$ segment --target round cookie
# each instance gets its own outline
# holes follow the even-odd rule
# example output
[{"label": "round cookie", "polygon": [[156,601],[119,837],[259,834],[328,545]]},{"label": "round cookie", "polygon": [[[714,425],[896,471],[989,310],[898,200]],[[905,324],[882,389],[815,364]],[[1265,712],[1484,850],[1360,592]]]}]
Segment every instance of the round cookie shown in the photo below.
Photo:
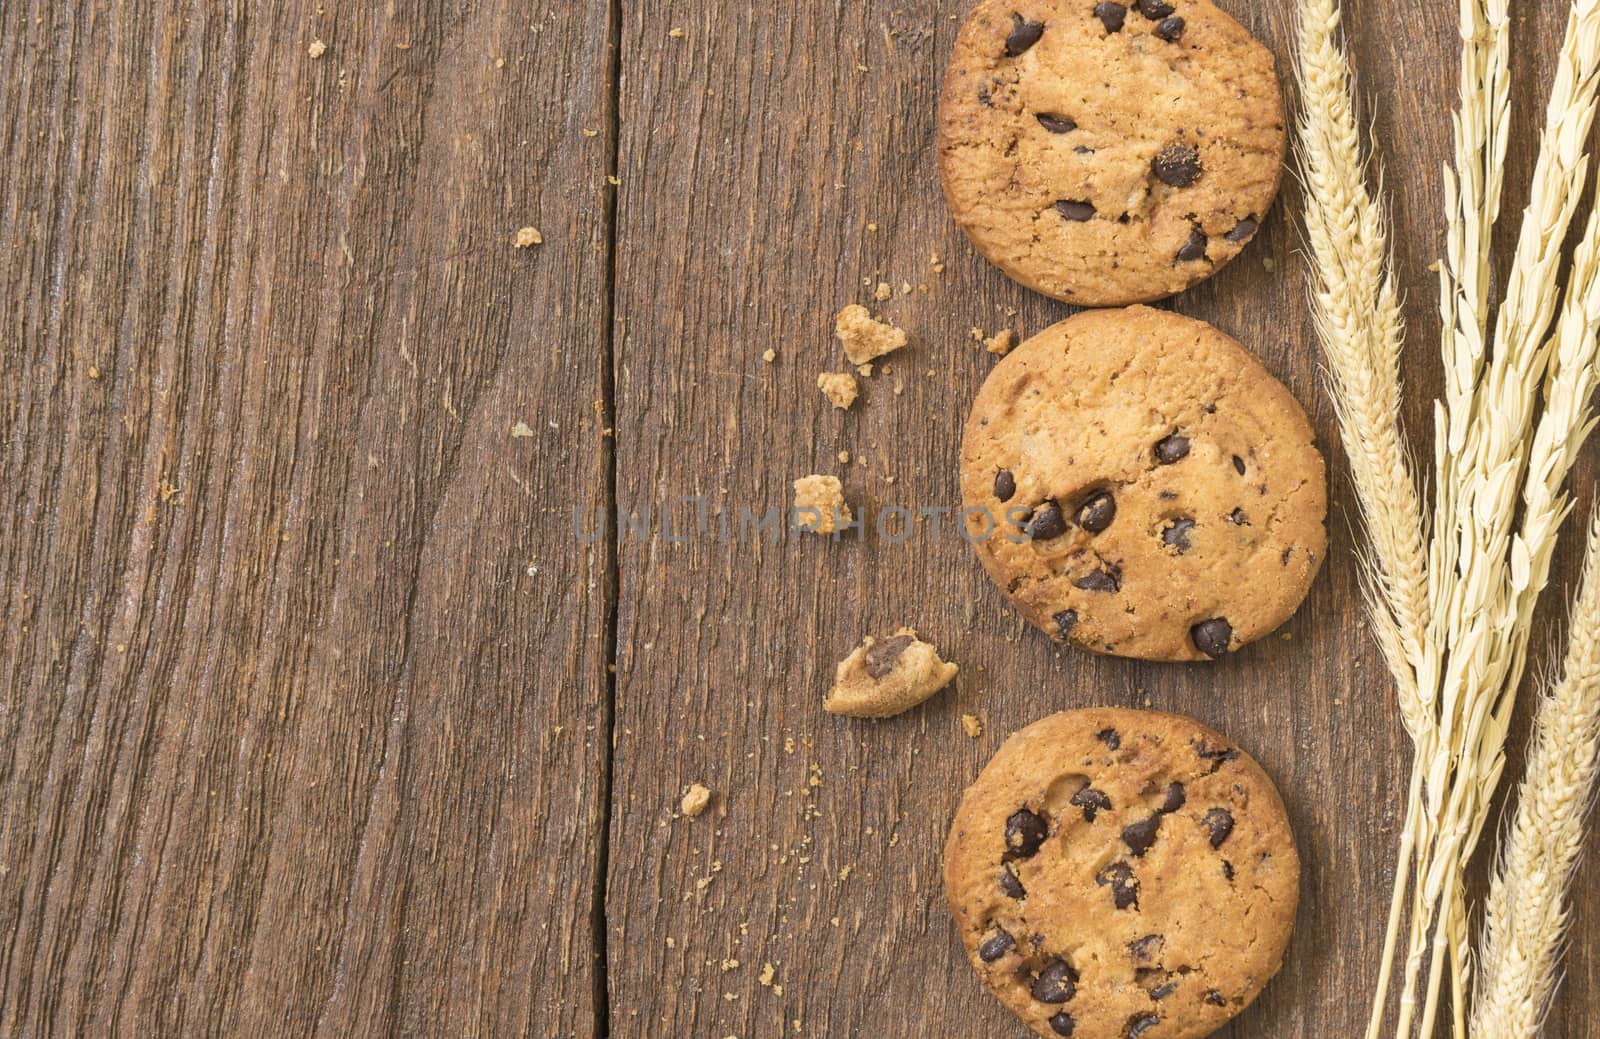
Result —
[{"label": "round cookie", "polygon": [[1039,1036],[1084,1039],[1196,1039],[1218,1029],[1252,1002],[1281,965],[1298,901],[1299,861],[1286,812],[1275,787],[1257,764],[1215,732],[1188,718],[1154,712],[1101,708],[1059,712],[1012,735],[965,793],[946,844],[946,892],[969,959],[985,985]]},{"label": "round cookie", "polygon": [[1034,624],[1053,636],[1094,652],[1154,660],[1199,660],[1223,655],[1274,630],[1298,608],[1322,563],[1325,549],[1326,482],[1324,465],[1305,414],[1293,397],[1239,343],[1203,322],[1147,307],[1082,312],[1033,336],[994,367],[973,404],[961,447],[961,483],[969,536],[988,574]]},{"label": "round cookie", "polygon": [[1171,295],[1211,275],[1237,254],[1256,232],[1278,189],[1287,140],[1283,102],[1272,55],[1247,30],[1208,0],[1141,0],[1125,4],[1090,0],[986,0],[975,7],[960,31],[945,75],[939,119],[939,161],[944,188],[954,218],[985,257],[1027,287],[1075,304],[1101,306],[1153,300]]}]

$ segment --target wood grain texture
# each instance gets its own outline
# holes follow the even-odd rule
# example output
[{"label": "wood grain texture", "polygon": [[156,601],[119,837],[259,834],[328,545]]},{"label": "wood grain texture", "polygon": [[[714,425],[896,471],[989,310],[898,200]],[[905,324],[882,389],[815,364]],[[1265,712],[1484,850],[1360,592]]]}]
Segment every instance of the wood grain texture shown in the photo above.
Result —
[{"label": "wood grain texture", "polygon": [[[1309,603],[1277,638],[1210,668],[1109,661],[1057,649],[1017,620],[948,524],[916,523],[908,539],[739,538],[740,517],[786,506],[793,477],[834,471],[870,524],[887,506],[955,506],[959,425],[991,362],[968,330],[1033,332],[1071,311],[1016,287],[978,258],[949,220],[934,173],[933,114],[942,67],[966,4],[948,0],[750,6],[722,0],[549,4],[396,0],[386,7],[190,3],[159,7],[74,0],[0,16],[0,633],[0,1035],[480,1035],[672,1037],[1019,1035],[967,969],[942,901],[940,847],[959,794],[1007,733],[1052,710],[1095,702],[1180,710],[1233,733],[1281,783],[1308,865],[1298,932],[1284,974],[1225,1037],[1355,1035],[1383,922],[1407,752],[1384,671],[1363,627],[1352,555],[1353,508],[1310,333],[1292,182],[1255,243],[1219,276],[1169,304],[1237,335],[1307,404],[1331,461],[1333,553]],[[1355,1],[1347,25],[1394,201],[1398,271],[1408,293],[1410,433],[1421,447],[1438,381],[1433,275],[1454,82],[1453,9]],[[964,666],[955,686],[918,711],[878,724],[825,716],[819,702],[833,663],[863,635],[913,623]],[[897,288],[884,310],[913,334],[848,414],[826,407],[814,375],[842,367],[830,316],[883,279]],[[1575,944],[1550,1036],[1586,1037],[1600,1002],[1600,868],[1580,875]],[[1564,13],[1552,2],[1516,9],[1516,119],[1523,132],[1537,124]],[[1293,5],[1228,3],[1287,65]],[[574,535],[613,504],[653,518],[589,542]],[[680,792],[696,780],[717,791],[706,816],[675,817]],[[1508,214],[1525,203],[1531,148],[1514,147]],[[509,247],[524,224],[544,233],[537,249]],[[1577,553],[1565,544],[1556,573],[1569,584]],[[985,719],[979,740],[961,731],[964,712]]]},{"label": "wood grain texture", "polygon": [[[8,158],[0,172],[0,459],[0,778],[0,1033],[8,1035],[594,1035],[593,895],[598,874],[606,756],[607,551],[557,536],[551,517],[604,500],[609,461],[594,407],[607,380],[609,32],[605,5],[442,4],[424,0],[323,9],[309,0],[285,5],[72,3],[5,10],[0,91]],[[545,246],[518,253],[511,234],[525,223],[542,228]]]},{"label": "wood grain texture", "polygon": [[[837,544],[798,535],[775,544],[625,535],[622,544],[608,946],[614,1034],[693,1036],[1022,1034],[966,968],[942,901],[940,848],[958,795],[1005,735],[1051,710],[1100,702],[1186,712],[1235,735],[1282,784],[1307,864],[1298,933],[1281,979],[1224,1036],[1308,1037],[1358,1034],[1381,937],[1408,755],[1384,668],[1365,631],[1352,556],[1353,507],[1331,411],[1321,390],[1298,243],[1298,193],[1291,183],[1257,240],[1234,265],[1169,305],[1236,334],[1306,403],[1331,462],[1333,555],[1309,602],[1278,637],[1211,668],[1096,659],[1056,647],[1018,622],[959,539],[921,523],[904,545],[876,535]],[[788,501],[788,481],[812,471],[841,475],[851,504],[871,520],[888,506],[956,506],[960,423],[992,360],[970,340],[971,326],[1031,333],[1071,311],[1016,287],[975,255],[948,218],[936,179],[933,114],[942,67],[966,3],[802,4],[775,17],[730,6],[663,0],[626,6],[622,55],[617,372],[619,505],[688,508],[683,496],[702,496],[731,519]],[[1447,158],[1454,83],[1454,10],[1446,6],[1352,3],[1348,24],[1394,197],[1398,270],[1410,300],[1409,422],[1420,447],[1439,380],[1432,262],[1439,248],[1438,168]],[[820,711],[832,664],[863,635],[913,623],[964,666],[955,686],[921,709],[883,723],[848,722]],[[842,368],[830,316],[848,301],[875,306],[911,332],[912,344],[866,384],[850,413],[831,411],[814,386],[816,372]],[[1563,19],[1558,5],[1523,5],[1517,17],[1519,121],[1532,128]],[[1228,4],[1287,65],[1294,7]],[[1580,1035],[1595,995],[1581,948],[1551,1035]],[[691,821],[671,814],[682,786],[696,780],[718,790],[714,814]],[[961,713],[980,714],[987,732],[973,741],[960,728]],[[1511,177],[1525,179],[1532,153],[1519,148]],[[869,296],[879,279],[897,289],[880,307]],[[1581,920],[1597,897],[1586,873]]]}]

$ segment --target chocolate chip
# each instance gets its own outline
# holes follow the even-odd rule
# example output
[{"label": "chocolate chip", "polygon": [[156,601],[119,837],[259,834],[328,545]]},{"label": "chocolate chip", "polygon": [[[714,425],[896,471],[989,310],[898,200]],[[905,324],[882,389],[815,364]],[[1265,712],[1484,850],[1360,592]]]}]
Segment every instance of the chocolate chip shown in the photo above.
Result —
[{"label": "chocolate chip", "polygon": [[1120,748],[1120,735],[1115,729],[1107,728],[1098,732],[1096,736],[1100,741],[1106,744],[1108,748],[1114,751]]},{"label": "chocolate chip", "polygon": [[1078,623],[1079,617],[1076,610],[1068,609],[1056,613],[1053,618],[1058,627],[1058,635],[1063,638],[1068,636]]},{"label": "chocolate chip", "polygon": [[1019,14],[1013,13],[1014,25],[1005,42],[1005,54],[1010,57],[1017,57],[1032,47],[1041,37],[1045,27],[1043,22],[1028,22]]},{"label": "chocolate chip", "polygon": [[1108,34],[1120,32],[1124,25],[1128,7],[1120,3],[1108,2],[1101,2],[1096,5],[1093,10],[1094,15],[1100,20]]},{"label": "chocolate chip", "polygon": [[1200,177],[1202,170],[1198,156],[1198,149],[1194,146],[1174,143],[1166,146],[1156,155],[1152,162],[1153,173],[1164,183],[1170,186],[1181,188],[1190,186]]},{"label": "chocolate chip", "polygon": [[1213,659],[1219,659],[1229,651],[1233,632],[1230,623],[1224,618],[1213,618],[1201,622],[1191,627],[1191,637],[1196,647]]},{"label": "chocolate chip", "polygon": [[1169,814],[1177,811],[1183,807],[1186,802],[1186,789],[1183,783],[1178,781],[1174,781],[1169,784],[1163,804],[1159,811],[1164,814]]},{"label": "chocolate chip", "polygon": [[1151,960],[1164,944],[1164,939],[1161,935],[1151,934],[1138,939],[1128,944],[1129,951],[1135,959],[1144,960]]},{"label": "chocolate chip", "polygon": [[1142,857],[1155,842],[1160,824],[1161,818],[1158,813],[1140,822],[1130,824],[1123,829],[1121,837],[1136,857]]},{"label": "chocolate chip", "polygon": [[1187,517],[1179,517],[1162,530],[1161,536],[1163,543],[1168,546],[1175,547],[1180,553],[1188,551],[1191,547],[1191,534],[1196,525],[1195,519]]},{"label": "chocolate chip", "polygon": [[1137,8],[1144,17],[1153,20],[1157,20],[1165,18],[1174,12],[1175,8],[1164,0],[1137,0]]},{"label": "chocolate chip", "polygon": [[1021,899],[1026,897],[1026,891],[1019,878],[1009,865],[1002,866],[999,881],[999,886],[1006,895],[1014,899]]},{"label": "chocolate chip", "polygon": [[1093,218],[1096,212],[1092,204],[1088,202],[1075,200],[1058,200],[1055,205],[1062,217],[1071,222],[1086,222]]},{"label": "chocolate chip", "polygon": [[1008,858],[1029,858],[1036,854],[1048,834],[1048,826],[1043,818],[1024,807],[1011,815],[1007,820],[1005,834]]},{"label": "chocolate chip", "polygon": [[1175,254],[1176,262],[1192,262],[1205,258],[1208,240],[1202,229],[1196,226],[1192,228],[1190,236]]},{"label": "chocolate chip", "polygon": [[1070,800],[1070,804],[1082,808],[1084,819],[1092,824],[1100,810],[1110,811],[1113,807],[1109,796],[1103,792],[1087,786],[1074,794]]},{"label": "chocolate chip", "polygon": [[892,671],[902,653],[915,640],[910,635],[898,635],[891,638],[876,642],[866,650],[864,657],[866,669],[870,677],[876,680],[882,679]]},{"label": "chocolate chip", "polygon": [[1244,242],[1252,237],[1258,229],[1259,225],[1258,221],[1252,217],[1247,217],[1238,221],[1234,228],[1228,232],[1224,236],[1227,241],[1234,243]]},{"label": "chocolate chip", "polygon": [[1076,122],[1068,117],[1051,113],[1038,113],[1035,118],[1045,130],[1057,134],[1065,134],[1078,128]]},{"label": "chocolate chip", "polygon": [[1031,994],[1036,1001],[1049,1004],[1058,1004],[1070,1001],[1076,993],[1077,973],[1063,959],[1052,959],[1040,972],[1031,986]]},{"label": "chocolate chip", "polygon": [[1170,995],[1178,989],[1178,982],[1174,981],[1167,981],[1167,982],[1149,990],[1148,994],[1151,1001],[1159,1001]]},{"label": "chocolate chip", "polygon": [[1233,455],[1231,458],[1232,464],[1238,474],[1242,476],[1246,471],[1245,461],[1239,455]]},{"label": "chocolate chip", "polygon": [[1184,18],[1175,16],[1166,18],[1159,22],[1154,31],[1156,36],[1167,42],[1176,42],[1182,37],[1185,26]]},{"label": "chocolate chip", "polygon": [[1218,991],[1214,989],[1207,992],[1205,1000],[1208,1004],[1220,1007],[1226,1005],[1226,998]]},{"label": "chocolate chip", "polygon": [[1015,942],[1011,935],[1003,929],[997,928],[994,934],[987,938],[978,948],[978,955],[983,962],[990,963],[1000,958],[1015,947]]},{"label": "chocolate chip", "polygon": [[1174,464],[1189,455],[1191,444],[1189,438],[1179,433],[1172,433],[1155,444],[1154,453],[1158,462],[1165,465]]},{"label": "chocolate chip", "polygon": [[1078,522],[1083,529],[1091,533],[1101,533],[1111,525],[1116,513],[1116,503],[1113,495],[1108,491],[1100,491],[1091,496],[1079,509]]},{"label": "chocolate chip", "polygon": [[1213,849],[1218,849],[1230,836],[1234,827],[1234,819],[1230,811],[1224,808],[1218,807],[1208,810],[1202,821],[1210,833],[1210,842]]},{"label": "chocolate chip", "polygon": [[1212,749],[1205,743],[1201,741],[1196,751],[1198,757],[1212,762],[1211,773],[1213,774],[1221,768],[1223,764],[1239,759],[1239,751],[1231,747],[1225,747],[1221,749]]},{"label": "chocolate chip", "polygon": [[1247,517],[1242,508],[1236,508],[1228,515],[1229,522],[1235,525],[1249,525]]},{"label": "chocolate chip", "polygon": [[1074,586],[1084,590],[1102,592],[1120,592],[1120,582],[1121,574],[1120,569],[1112,565],[1107,565],[1086,575],[1074,582]]},{"label": "chocolate chip", "polygon": [[1075,1028],[1075,1021],[1070,1015],[1063,1011],[1055,1014],[1047,1020],[1053,1032],[1060,1036],[1072,1036]]},{"label": "chocolate chip", "polygon": [[1052,500],[1046,502],[1035,512],[1026,529],[1030,538],[1034,540],[1049,540],[1060,536],[1066,532],[1066,522],[1058,505]]},{"label": "chocolate chip", "polygon": [[1233,865],[1228,860],[1223,860],[1222,865],[1222,871],[1225,879],[1231,882],[1235,876],[1235,871]]},{"label": "chocolate chip", "polygon": [[1096,877],[1097,885],[1111,887],[1114,906],[1119,910],[1131,907],[1137,908],[1139,884],[1131,866],[1121,861],[1109,865],[1100,871]]},{"label": "chocolate chip", "polygon": [[1129,1019],[1126,1032],[1126,1039],[1137,1039],[1160,1022],[1160,1018],[1154,1013],[1139,1013]]},{"label": "chocolate chip", "polygon": [[1016,492],[1016,485],[1014,476],[1010,470],[1002,469],[997,472],[994,483],[994,496],[1001,502],[1009,502]]}]

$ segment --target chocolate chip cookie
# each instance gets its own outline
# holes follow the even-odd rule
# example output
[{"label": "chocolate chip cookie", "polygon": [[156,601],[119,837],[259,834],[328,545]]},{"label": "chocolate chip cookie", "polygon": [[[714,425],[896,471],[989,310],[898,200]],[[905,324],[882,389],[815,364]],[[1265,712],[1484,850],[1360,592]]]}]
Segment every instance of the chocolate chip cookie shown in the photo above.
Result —
[{"label": "chocolate chip cookie", "polygon": [[1299,860],[1282,800],[1262,768],[1222,736],[1189,718],[1153,712],[1100,708],[1054,714],[1011,736],[964,795],[946,845],[945,887],[962,941],[981,981],[1039,1036],[1084,1039],[1195,1039],[1215,1031],[1250,1004],[1281,965],[1298,900]]},{"label": "chocolate chip cookie", "polygon": [[945,76],[939,121],[939,166],[952,214],[983,254],[1015,280],[1038,291],[1079,305],[1115,305],[1163,298],[1208,277],[1237,254],[1255,234],[1278,189],[1286,142],[1284,107],[1272,55],[1248,31],[1208,0],[1138,0],[1129,4],[1083,0],[986,0],[976,6],[961,29]]},{"label": "chocolate chip cookie", "polygon": [[1307,417],[1292,396],[1239,343],[1203,322],[1146,307],[1080,313],[1033,336],[996,365],[975,399],[963,439],[960,473],[968,533],[987,572],[1031,622],[1054,637],[1093,652],[1156,660],[1215,659],[1277,628],[1299,606],[1321,566],[1325,550],[1326,477]]}]

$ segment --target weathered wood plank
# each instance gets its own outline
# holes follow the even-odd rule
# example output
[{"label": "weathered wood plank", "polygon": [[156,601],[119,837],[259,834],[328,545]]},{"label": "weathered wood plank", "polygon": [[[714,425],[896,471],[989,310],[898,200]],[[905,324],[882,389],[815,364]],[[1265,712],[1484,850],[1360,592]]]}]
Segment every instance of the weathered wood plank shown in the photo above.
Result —
[{"label": "weathered wood plank", "polygon": [[[604,812],[608,562],[605,545],[580,546],[567,533],[566,507],[604,503],[608,451],[593,404],[604,392],[608,278],[609,29],[606,5],[402,2],[372,6],[65,3],[9,12],[0,92],[8,159],[0,173],[0,591],[0,874],[0,1034],[595,1035],[592,902]],[[517,252],[512,232],[536,224],[546,244]]]},{"label": "weathered wood plank", "polygon": [[[1256,754],[1285,790],[1307,868],[1298,933],[1283,975],[1227,1035],[1306,1037],[1358,1034],[1380,942],[1403,796],[1407,749],[1383,667],[1364,630],[1350,535],[1356,519],[1330,409],[1319,385],[1292,185],[1242,259],[1170,306],[1234,332],[1306,402],[1331,461],[1333,554],[1326,572],[1286,634],[1215,667],[1166,667],[1096,659],[1056,649],[1016,620],[959,539],[921,526],[904,546],[877,536],[841,545],[793,535],[775,544],[625,535],[620,548],[616,769],[608,920],[614,1034],[703,1036],[1009,1034],[1017,1030],[970,976],[942,905],[940,850],[958,794],[1006,734],[1051,710],[1096,702],[1179,710],[1225,729]],[[955,458],[964,412],[992,361],[968,337],[971,326],[1031,333],[1070,311],[1013,286],[968,248],[946,214],[934,171],[933,115],[941,68],[966,3],[935,2],[804,5],[774,15],[733,4],[630,3],[624,23],[618,314],[618,502],[694,513],[681,498],[701,494],[731,519],[787,502],[789,480],[812,471],[839,473],[857,510],[958,504]],[[1352,43],[1395,199],[1397,269],[1410,299],[1409,422],[1422,446],[1439,377],[1432,263],[1439,246],[1439,167],[1448,158],[1455,61],[1454,9],[1352,3]],[[819,703],[833,664],[864,633],[914,623],[964,666],[955,686],[926,707],[886,723],[852,723],[824,715]],[[849,414],[832,413],[814,387],[815,373],[843,365],[830,336],[830,314],[882,279],[897,289],[882,309],[911,332],[914,345],[864,386],[863,400]],[[1518,14],[1518,118],[1532,125],[1563,16],[1523,5]],[[1228,4],[1288,65],[1293,6]],[[693,821],[673,816],[682,786],[699,779],[718,791],[713,814]],[[1574,976],[1558,1023],[1576,1036],[1598,990]],[[963,712],[985,718],[985,736],[970,741],[958,725]],[[1581,919],[1594,919],[1600,881],[1586,879]],[[1512,177],[1525,177],[1532,155],[1519,148]],[[868,464],[838,464],[841,448]],[[1574,974],[1595,972],[1579,952]]]}]

